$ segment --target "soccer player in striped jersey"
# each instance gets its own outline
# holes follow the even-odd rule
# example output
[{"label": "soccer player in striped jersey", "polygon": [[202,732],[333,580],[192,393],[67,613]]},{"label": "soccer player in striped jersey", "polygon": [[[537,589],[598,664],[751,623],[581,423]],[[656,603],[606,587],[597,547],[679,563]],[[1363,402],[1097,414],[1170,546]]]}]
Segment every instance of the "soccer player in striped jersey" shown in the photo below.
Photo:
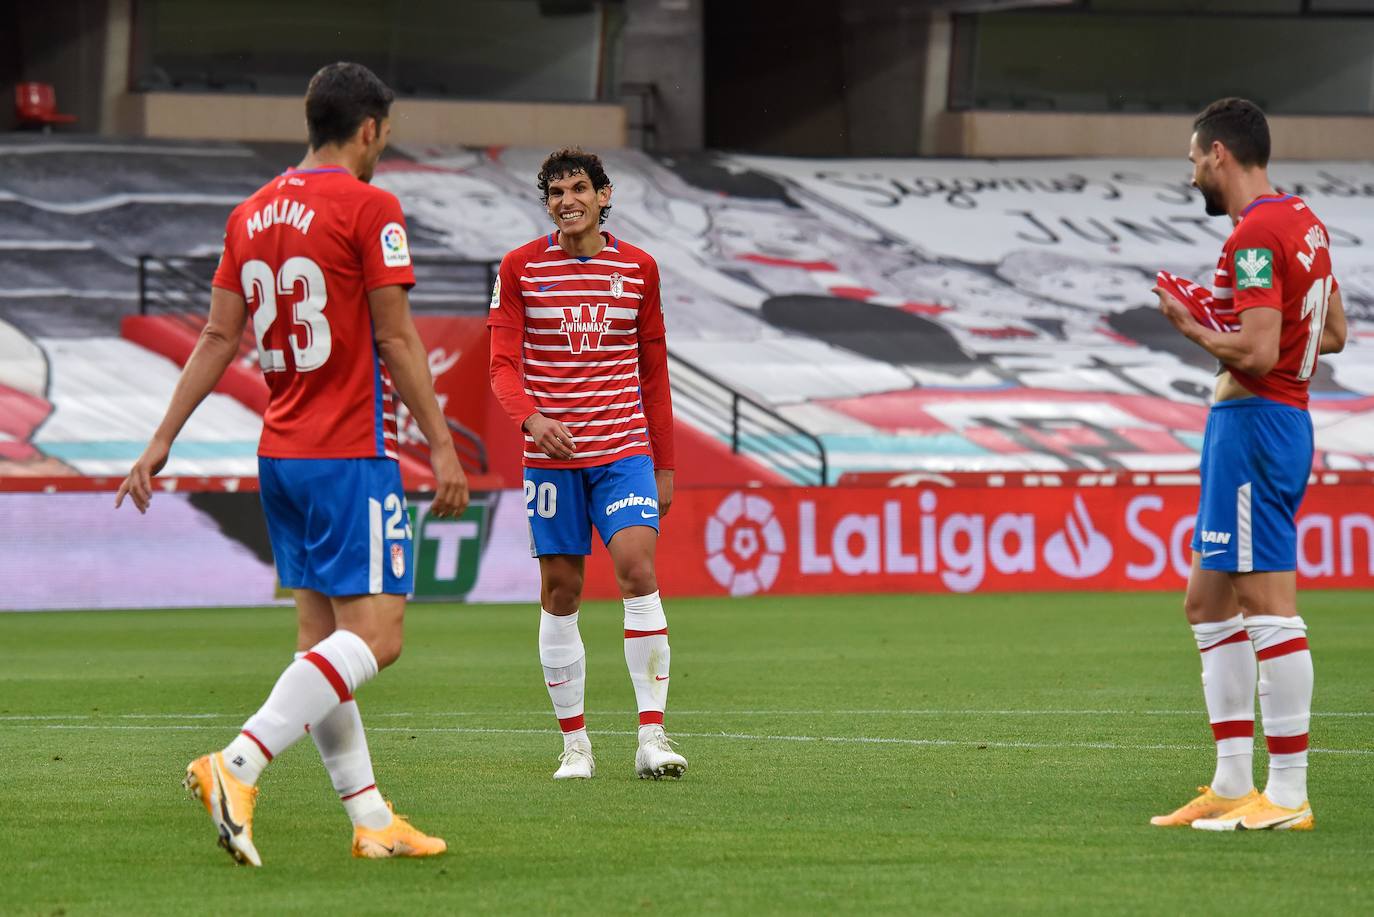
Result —
[{"label": "soccer player in striped jersey", "polygon": [[223,846],[239,863],[262,865],[251,831],[258,779],[270,760],[310,732],[354,826],[353,855],[361,857],[425,856],[444,852],[444,840],[427,836],[393,813],[376,786],[362,722],[352,694],[400,655],[405,597],[413,588],[412,537],[397,459],[393,386],[428,439],[437,486],[431,513],[440,516],[461,514],[468,500],[466,480],[434,392],[425,351],[411,319],[407,291],[414,281],[402,212],[395,196],[368,183],[389,135],[390,90],[365,66],[341,62],[324,67],[311,79],[305,99],[310,149],[301,165],[273,179],[232,212],[227,224],[224,252],[213,282],[209,319],[152,440],[119,489],[116,507],[127,494],[142,513],[149,507],[152,477],[163,467],[177,433],[234,359],[250,316],[270,394],[259,451],[261,495],[280,582],[293,590],[298,612],[298,650],[265,702],[224,750],[200,757],[188,765],[186,784],[208,811]]},{"label": "soccer player in striped jersey", "polygon": [[[1210,787],[1174,812],[1151,819],[1156,826],[1187,825],[1205,830],[1312,829],[1314,818],[1307,791],[1307,761],[1313,670],[1304,621],[1297,612],[1295,515],[1305,491],[1313,456],[1313,428],[1307,409],[1309,384],[1320,354],[1341,351],[1347,327],[1324,226],[1301,198],[1275,192],[1266,173],[1271,143],[1266,117],[1252,102],[1228,97],[1213,103],[1195,119],[1189,157],[1209,215],[1229,215],[1234,227],[1218,262],[1212,296],[1238,318],[1238,328],[1203,325],[1170,285],[1156,286],[1161,310],[1179,332],[1222,362],[1201,454],[1201,491],[1184,609],[1202,659],[1204,697],[1216,745],[1217,765]],[[1262,721],[1269,752],[1268,783],[1261,794],[1253,782],[1254,703],[1257,674]]]},{"label": "soccer player in striped jersey", "polygon": [[533,553],[540,563],[542,607],[538,643],[545,680],[565,742],[555,779],[592,778],[595,764],[584,720],[586,662],[578,621],[586,555],[590,553],[593,525],[609,550],[624,600],[624,653],[640,712],[636,772],[641,778],[682,777],[688,761],[671,746],[662,726],[669,682],[668,630],[654,570],[659,519],[667,514],[673,495],[673,422],[658,268],[651,255],[600,229],[610,210],[612,186],[597,155],[565,148],[548,156],[536,180],[556,230],[504,255],[491,301],[491,384],[497,399],[524,432],[524,487]]}]

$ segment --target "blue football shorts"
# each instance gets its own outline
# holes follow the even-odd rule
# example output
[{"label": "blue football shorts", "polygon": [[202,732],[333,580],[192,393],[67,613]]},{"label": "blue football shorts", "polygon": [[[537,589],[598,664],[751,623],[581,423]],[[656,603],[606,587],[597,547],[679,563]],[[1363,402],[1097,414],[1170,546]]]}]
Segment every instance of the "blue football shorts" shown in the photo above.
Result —
[{"label": "blue football shorts", "polygon": [[589,555],[591,550],[591,529],[595,525],[605,545],[621,529],[636,525],[649,526],[658,531],[658,507],[653,465],[650,456],[639,455],[620,459],[609,464],[585,468],[562,469],[526,468],[524,474],[524,493],[531,534],[531,551],[533,556],[556,554]]},{"label": "blue football shorts", "polygon": [[330,596],[377,594],[407,594],[413,591],[413,537],[397,461],[384,458],[317,459],[282,459],[259,457],[260,493],[279,579],[283,587],[311,589]]},{"label": "blue football shorts", "polygon": [[1296,516],[1311,472],[1314,444],[1310,415],[1304,410],[1257,396],[1214,404],[1208,414],[1201,457],[1201,494],[1191,548],[1200,554],[1203,569],[1242,573],[1256,571],[1287,571],[1296,569]]}]

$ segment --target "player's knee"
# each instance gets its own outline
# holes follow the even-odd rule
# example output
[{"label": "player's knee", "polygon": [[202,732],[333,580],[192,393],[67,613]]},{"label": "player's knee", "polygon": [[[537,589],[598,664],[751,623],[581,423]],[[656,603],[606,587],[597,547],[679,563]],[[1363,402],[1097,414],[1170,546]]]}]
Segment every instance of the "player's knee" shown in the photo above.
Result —
[{"label": "player's knee", "polygon": [[546,584],[544,592],[545,609],[553,614],[566,615],[578,610],[580,603],[583,585],[583,578],[579,576],[569,576]]},{"label": "player's knee", "polygon": [[645,557],[636,559],[620,566],[616,572],[618,583],[625,597],[630,597],[649,594],[657,590],[656,578],[652,558]]},{"label": "player's knee", "polygon": [[402,650],[402,641],[399,635],[384,635],[373,640],[371,647],[379,669],[383,669],[395,663],[400,657]]}]

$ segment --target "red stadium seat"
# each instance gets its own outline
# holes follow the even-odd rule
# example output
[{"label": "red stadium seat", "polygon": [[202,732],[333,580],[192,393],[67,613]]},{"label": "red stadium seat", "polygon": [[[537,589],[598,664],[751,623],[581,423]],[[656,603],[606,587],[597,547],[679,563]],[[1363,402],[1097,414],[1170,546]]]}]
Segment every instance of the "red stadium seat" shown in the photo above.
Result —
[{"label": "red stadium seat", "polygon": [[38,82],[20,82],[15,85],[15,95],[16,117],[21,127],[39,126],[47,129],[54,124],[74,123],[77,116],[57,112],[55,89],[51,84]]}]

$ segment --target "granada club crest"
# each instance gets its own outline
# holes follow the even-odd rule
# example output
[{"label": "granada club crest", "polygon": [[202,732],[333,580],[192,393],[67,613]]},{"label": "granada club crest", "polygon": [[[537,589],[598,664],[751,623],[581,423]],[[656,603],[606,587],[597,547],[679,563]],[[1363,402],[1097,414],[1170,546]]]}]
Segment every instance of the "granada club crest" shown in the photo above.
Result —
[{"label": "granada club crest", "polygon": [[401,578],[405,572],[405,554],[403,545],[399,543],[393,543],[390,548],[391,552],[391,566],[394,577]]},{"label": "granada club crest", "polygon": [[610,293],[613,298],[618,300],[622,298],[624,283],[624,278],[617,271],[611,275],[610,282]]},{"label": "granada club crest", "polygon": [[609,305],[605,303],[590,304],[582,303],[575,307],[563,307],[564,317],[558,330],[568,336],[570,350],[574,355],[587,351],[596,351],[600,349],[602,336],[609,331],[611,321],[605,317]]},{"label": "granada club crest", "polygon": [[733,596],[749,595],[768,591],[776,580],[786,548],[786,539],[771,502],[760,496],[735,492],[726,497],[707,522],[705,536],[706,566],[713,579]]}]

